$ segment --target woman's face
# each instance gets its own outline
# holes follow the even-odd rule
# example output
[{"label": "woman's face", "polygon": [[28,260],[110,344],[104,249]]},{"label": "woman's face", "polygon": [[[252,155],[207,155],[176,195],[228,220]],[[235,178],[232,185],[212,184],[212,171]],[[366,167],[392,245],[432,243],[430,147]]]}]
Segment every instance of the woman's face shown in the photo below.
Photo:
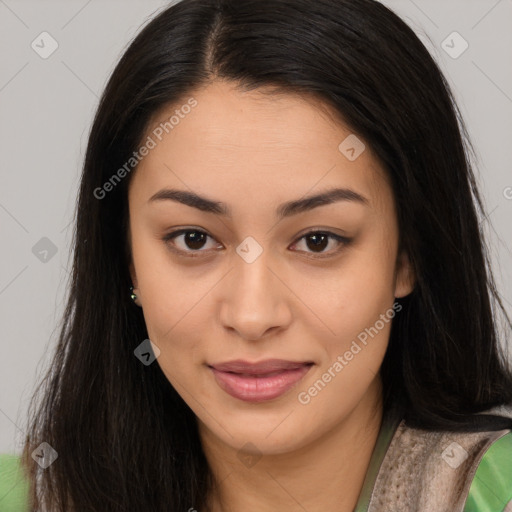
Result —
[{"label": "woman's face", "polygon": [[[142,159],[129,186],[130,235],[133,258],[131,273],[151,341],[161,351],[156,362],[197,417],[201,433],[237,450],[250,441],[262,453],[282,453],[309,444],[343,423],[358,408],[376,406],[381,391],[378,373],[387,347],[392,318],[399,313],[394,299],[409,294],[413,286],[407,260],[398,256],[398,231],[392,191],[377,160],[348,129],[325,114],[318,103],[294,95],[268,96],[256,91],[240,93],[228,82],[217,82],[157,116],[153,130],[144,141],[150,149]],[[255,377],[253,369],[230,368],[239,374],[215,371],[211,368],[236,359],[255,363],[274,358],[297,363],[294,368],[268,367]],[[338,188],[328,199],[310,199]],[[164,238],[184,229],[173,238]]]}]

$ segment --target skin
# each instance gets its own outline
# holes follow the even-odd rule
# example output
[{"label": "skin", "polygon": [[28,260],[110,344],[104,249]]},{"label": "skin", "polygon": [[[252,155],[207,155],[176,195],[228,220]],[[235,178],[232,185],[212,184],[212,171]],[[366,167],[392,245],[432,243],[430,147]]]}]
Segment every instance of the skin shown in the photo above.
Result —
[{"label": "skin", "polygon": [[[368,146],[356,160],[350,161],[337,147],[352,132],[316,98],[291,94],[267,96],[260,91],[241,92],[228,82],[218,81],[192,94],[199,104],[140,162],[129,186],[130,243],[132,248],[131,276],[152,342],[161,350],[156,362],[196,415],[202,447],[219,486],[208,498],[213,511],[263,512],[279,510],[300,511],[353,511],[359,495],[382,421],[382,386],[379,371],[388,343],[391,321],[386,324],[308,404],[299,403],[298,394],[308,390],[349,348],[359,333],[370,327],[400,298],[412,292],[414,281],[407,255],[398,253],[398,230],[393,193],[385,174]],[[315,363],[298,385],[276,399],[259,403],[244,402],[229,395],[218,386],[208,365],[238,358],[253,361],[275,358]],[[279,204],[336,187],[348,188],[366,197],[368,204],[342,200],[277,221],[275,210]],[[147,202],[151,196],[164,187],[186,190],[229,205],[233,217],[225,218],[170,200]],[[248,264],[235,250],[250,235],[264,250],[256,260]],[[304,233],[321,229],[353,239],[346,245],[330,238],[318,249]],[[195,245],[183,235],[165,242],[161,238],[181,228],[204,231],[210,236]],[[155,124],[168,119],[179,106],[174,105],[154,117]],[[241,455],[252,456],[251,463],[243,463]],[[186,252],[181,256],[171,251],[171,246]]]}]

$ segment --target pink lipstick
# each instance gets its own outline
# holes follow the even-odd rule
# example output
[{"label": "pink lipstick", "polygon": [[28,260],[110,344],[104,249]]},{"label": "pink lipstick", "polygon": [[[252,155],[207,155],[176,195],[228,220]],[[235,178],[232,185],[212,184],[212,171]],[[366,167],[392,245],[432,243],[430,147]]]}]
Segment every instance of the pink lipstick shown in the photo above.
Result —
[{"label": "pink lipstick", "polygon": [[279,359],[270,359],[256,363],[252,363],[241,360],[209,365],[219,386],[227,393],[235,398],[249,402],[261,402],[274,399],[282,395],[295,386],[307,373],[313,364],[312,362],[296,362]]}]

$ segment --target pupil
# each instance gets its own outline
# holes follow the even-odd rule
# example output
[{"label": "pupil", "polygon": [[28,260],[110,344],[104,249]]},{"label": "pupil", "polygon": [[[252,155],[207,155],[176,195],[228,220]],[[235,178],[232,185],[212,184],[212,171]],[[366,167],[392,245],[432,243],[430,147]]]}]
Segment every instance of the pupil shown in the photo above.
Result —
[{"label": "pupil", "polygon": [[[203,233],[193,232],[188,232],[186,235],[186,242],[190,249],[200,249],[204,243],[204,240],[197,241],[199,240],[197,239],[204,238],[204,234]],[[194,245],[197,244],[199,245]]]},{"label": "pupil", "polygon": [[[312,248],[317,249],[319,248],[324,250],[326,245],[325,242],[327,239],[326,235],[322,234],[318,235],[319,234],[315,234],[308,237],[306,237],[310,240],[315,240],[315,241],[312,247],[308,247],[311,249]],[[321,238],[323,240],[318,240]]]}]

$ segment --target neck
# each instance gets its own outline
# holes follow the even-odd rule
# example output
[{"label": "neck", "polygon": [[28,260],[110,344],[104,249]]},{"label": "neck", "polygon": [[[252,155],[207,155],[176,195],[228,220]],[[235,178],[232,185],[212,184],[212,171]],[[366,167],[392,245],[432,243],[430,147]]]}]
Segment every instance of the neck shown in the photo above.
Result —
[{"label": "neck", "polygon": [[208,498],[208,512],[273,512],[277,510],[306,510],[310,512],[352,512],[356,506],[382,423],[381,379],[376,379],[369,388],[367,394],[345,418],[324,435],[312,442],[293,451],[280,454],[263,454],[257,463],[248,467],[241,462],[239,450],[224,443],[215,436],[200,422],[199,430],[203,449],[216,484]]}]

